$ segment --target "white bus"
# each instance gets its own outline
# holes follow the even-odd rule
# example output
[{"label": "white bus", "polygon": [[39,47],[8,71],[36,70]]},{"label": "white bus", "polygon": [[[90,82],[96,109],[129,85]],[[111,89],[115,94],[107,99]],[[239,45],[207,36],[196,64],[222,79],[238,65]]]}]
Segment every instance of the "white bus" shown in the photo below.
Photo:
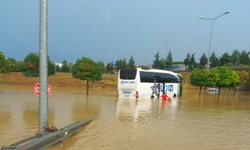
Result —
[{"label": "white bus", "polygon": [[154,69],[147,70],[143,70],[140,68],[136,68],[138,69],[123,69],[119,71],[118,76],[118,97],[123,98],[150,98],[162,96],[164,89],[168,96],[172,97],[181,96],[182,94],[182,76],[179,74],[170,71]]}]

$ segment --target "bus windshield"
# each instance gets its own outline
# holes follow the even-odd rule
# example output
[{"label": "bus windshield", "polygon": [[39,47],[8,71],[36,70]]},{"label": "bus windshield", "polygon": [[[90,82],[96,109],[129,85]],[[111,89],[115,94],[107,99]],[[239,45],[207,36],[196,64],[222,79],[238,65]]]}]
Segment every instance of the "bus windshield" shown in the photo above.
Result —
[{"label": "bus windshield", "polygon": [[130,80],[134,80],[136,77],[136,70],[120,70],[120,79]]}]

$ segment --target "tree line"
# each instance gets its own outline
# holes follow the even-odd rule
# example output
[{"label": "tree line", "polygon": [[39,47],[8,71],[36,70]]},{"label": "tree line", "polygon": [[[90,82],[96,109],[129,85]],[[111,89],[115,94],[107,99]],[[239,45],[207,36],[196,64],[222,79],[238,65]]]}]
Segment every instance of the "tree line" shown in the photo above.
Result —
[{"label": "tree line", "polygon": [[208,70],[196,68],[192,71],[192,73],[190,77],[190,81],[189,81],[193,86],[197,86],[200,87],[200,92],[198,93],[201,93],[202,87],[205,87],[204,93],[206,91],[206,87],[215,87],[215,86],[219,88],[219,93],[221,88],[225,88],[234,89],[236,90],[237,86],[241,84],[245,84],[249,82],[249,73],[244,70],[236,71],[232,70],[226,66],[221,66],[223,67],[218,67],[213,70]]},{"label": "tree line", "polygon": [[[39,64],[39,55],[35,53],[31,53],[25,57],[24,61],[17,61],[13,58],[9,58],[5,59],[4,53],[0,52],[0,73],[17,72],[23,72],[25,76],[38,76],[39,70],[38,72]],[[170,50],[165,58],[161,58],[159,52],[156,53],[155,58],[152,65],[152,68],[157,69],[163,69],[169,66],[176,64],[186,64],[186,69],[191,71],[195,68],[199,68],[202,69],[206,67],[208,59],[204,52],[197,63],[196,61],[194,52],[193,54],[188,53],[186,57],[183,61],[177,62],[173,61],[173,55]],[[239,66],[250,65],[250,60],[249,55],[250,53],[245,50],[241,52],[237,49],[232,52],[231,56],[227,51],[219,57],[213,52],[210,57],[210,68],[214,68],[224,66]],[[138,67],[145,69],[149,69],[151,67],[142,65],[136,67],[134,57],[132,55],[127,63],[127,59],[119,59],[114,62],[108,62],[105,66],[104,62],[100,61],[98,63],[102,68],[102,73],[112,73],[121,69],[132,69]],[[56,65],[48,58],[49,75],[53,75],[57,72],[72,72],[73,63],[68,63],[65,58],[62,63],[62,66]]]},{"label": "tree line", "polygon": [[[37,53],[31,53],[26,56],[23,61],[17,61],[13,58],[10,58],[6,59],[4,54],[0,51],[0,73],[18,72],[22,72],[26,76],[38,76],[39,74],[39,54]],[[121,69],[135,69],[136,67],[134,59],[132,55],[127,63],[127,59],[118,59],[117,61],[113,62],[108,62],[105,66],[104,62],[100,61],[96,62],[101,66],[102,70],[102,73],[112,73]],[[48,63],[49,75],[53,75],[57,72],[72,72],[72,69],[74,65],[73,63],[68,63],[66,59],[63,60],[62,65],[63,66],[59,66],[59,64],[56,64],[49,59],[51,58],[48,58]],[[144,66],[139,66],[145,68],[147,68]]]},{"label": "tree line", "polygon": [[[152,67],[155,69],[163,69],[166,67],[171,66],[175,64],[185,64],[187,70],[191,70],[191,71],[196,68],[198,68],[202,69],[206,67],[208,59],[205,53],[203,53],[198,62],[196,62],[195,55],[195,53],[192,54],[192,56],[189,52],[186,57],[183,61],[184,62],[174,62],[173,60],[171,51],[169,51],[166,58],[160,58],[160,56],[159,52],[153,57],[155,57]],[[226,52],[219,57],[216,56],[215,52],[212,52],[211,56],[210,57],[210,68],[214,68],[224,66],[229,66],[227,67],[234,66],[239,66],[250,65],[250,60],[249,56],[250,52],[245,50],[240,52],[240,51],[236,49],[236,50],[233,51],[231,55],[227,52]]]},{"label": "tree line", "polygon": [[[26,56],[23,61],[17,61],[13,58],[9,58],[5,59],[5,55],[1,52],[0,53],[0,72],[2,73],[19,72],[23,72],[23,74],[27,77],[35,77],[39,76],[39,54],[37,53],[31,53]],[[56,66],[48,57],[48,76],[53,75],[57,72],[70,72],[73,65],[74,64],[70,63],[68,64],[66,60],[64,60],[61,67],[60,68],[57,64]]]}]

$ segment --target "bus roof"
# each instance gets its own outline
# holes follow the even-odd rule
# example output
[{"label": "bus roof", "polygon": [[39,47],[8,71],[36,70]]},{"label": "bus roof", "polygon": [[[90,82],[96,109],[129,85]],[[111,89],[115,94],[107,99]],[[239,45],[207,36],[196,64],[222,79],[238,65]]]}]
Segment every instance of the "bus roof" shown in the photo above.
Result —
[{"label": "bus roof", "polygon": [[137,68],[135,69],[120,69],[123,70],[137,70],[141,71],[152,72],[165,73],[171,74],[177,76],[178,75],[182,77],[182,75],[171,71],[158,69],[153,69],[145,70],[141,68]]}]

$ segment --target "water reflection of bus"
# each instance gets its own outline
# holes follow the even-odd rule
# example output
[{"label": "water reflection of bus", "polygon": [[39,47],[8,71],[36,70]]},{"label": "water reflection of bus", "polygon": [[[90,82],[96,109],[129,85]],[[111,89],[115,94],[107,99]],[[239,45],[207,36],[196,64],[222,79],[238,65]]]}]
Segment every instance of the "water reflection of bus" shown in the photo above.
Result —
[{"label": "water reflection of bus", "polygon": [[152,103],[151,100],[143,101],[145,100],[140,100],[140,103],[138,100],[132,99],[128,99],[120,98],[118,99],[117,108],[117,117],[122,116],[133,117],[131,118],[137,119],[138,118],[140,113],[147,114],[151,112]]},{"label": "water reflection of bus", "polygon": [[161,96],[164,90],[167,94],[167,95],[171,97],[180,96],[182,95],[182,76],[179,74],[170,71],[153,69],[147,70],[143,70],[140,68],[136,68],[138,69],[128,69],[120,70],[118,76],[118,97],[124,98],[144,98],[159,97],[160,94]]},{"label": "water reflection of bus", "polygon": [[149,117],[153,115],[163,114],[167,113],[171,113],[172,115],[172,117],[174,117],[178,107],[179,102],[178,99],[169,101],[158,99],[151,99],[147,98],[138,100],[131,98],[118,98],[117,107],[117,111],[116,113],[117,117],[121,118],[123,117],[132,118],[136,120],[140,117],[142,118],[145,116]]}]

